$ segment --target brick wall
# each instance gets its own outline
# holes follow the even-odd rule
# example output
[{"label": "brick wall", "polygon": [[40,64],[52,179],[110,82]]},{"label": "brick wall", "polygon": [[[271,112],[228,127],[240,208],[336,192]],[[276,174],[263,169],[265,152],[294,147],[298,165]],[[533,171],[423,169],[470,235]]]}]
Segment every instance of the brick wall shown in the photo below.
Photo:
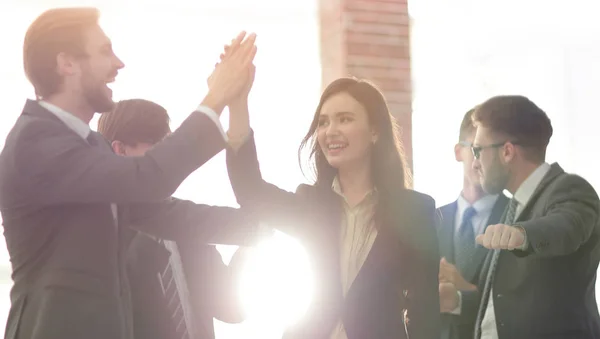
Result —
[{"label": "brick wall", "polygon": [[409,43],[409,20],[406,0],[320,0],[320,5],[322,80],[323,88],[338,77],[350,75],[371,80],[384,92],[391,110],[398,121],[401,128],[404,145],[411,168],[412,168],[411,107],[411,81]]}]

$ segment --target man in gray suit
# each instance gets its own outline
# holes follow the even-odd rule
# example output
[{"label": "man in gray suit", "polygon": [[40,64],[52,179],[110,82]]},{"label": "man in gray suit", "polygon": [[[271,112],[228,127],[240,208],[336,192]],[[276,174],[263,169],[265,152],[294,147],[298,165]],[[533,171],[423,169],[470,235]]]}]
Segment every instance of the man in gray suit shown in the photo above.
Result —
[{"label": "man in gray suit", "polygon": [[545,112],[524,96],[498,96],[490,99],[479,106],[473,114],[477,129],[473,150],[475,160],[472,166],[479,171],[483,187],[488,193],[496,194],[505,189],[513,194],[501,223],[487,227],[485,234],[477,236],[477,242],[492,250],[486,260],[486,269],[480,280],[481,301],[476,320],[475,338],[527,339],[570,338],[587,339],[600,338],[600,319],[595,298],[595,284],[600,254],[599,202],[597,194],[587,181],[576,175],[565,173],[558,164],[549,164],[545,161],[546,149],[553,131],[550,121]]},{"label": "man in gray suit", "polygon": [[473,108],[465,114],[461,123],[458,143],[454,146],[455,159],[463,165],[463,187],[457,200],[438,209],[439,214],[442,218],[437,227],[441,259],[440,263],[439,286],[441,314],[441,339],[469,339],[473,337],[473,331],[476,314],[479,303],[476,285],[485,259],[489,250],[475,243],[475,237],[483,233],[488,225],[497,223],[504,212],[508,199],[501,193],[492,195],[485,192],[481,185],[479,175],[471,166],[474,159],[471,149],[475,135],[475,128],[472,121]]},{"label": "man in gray suit", "polygon": [[255,51],[253,35],[240,34],[233,42],[234,50],[212,73],[209,92],[200,105],[169,137],[157,144],[142,157],[122,157],[114,154],[109,145],[99,134],[91,131],[88,124],[94,113],[110,111],[113,106],[112,91],[108,87],[124,64],[114,53],[109,39],[98,25],[98,10],[91,8],[60,8],[44,12],[30,26],[25,36],[23,54],[25,73],[35,89],[37,100],[29,100],[8,136],[0,157],[0,207],[4,224],[4,233],[12,265],[14,286],[11,292],[11,306],[5,333],[5,338],[50,339],[80,339],[132,338],[130,286],[126,275],[125,254],[132,235],[129,226],[168,240],[194,238],[208,242],[218,242],[224,235],[252,233],[254,225],[244,225],[244,215],[233,208],[204,206],[169,198],[184,179],[226,146],[226,137],[218,121],[219,113],[246,85]]}]

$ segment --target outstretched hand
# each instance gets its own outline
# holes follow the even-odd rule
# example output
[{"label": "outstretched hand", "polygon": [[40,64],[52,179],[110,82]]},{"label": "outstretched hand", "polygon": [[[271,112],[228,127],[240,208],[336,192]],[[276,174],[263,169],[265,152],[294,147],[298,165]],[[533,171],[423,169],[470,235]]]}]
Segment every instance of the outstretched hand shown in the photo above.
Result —
[{"label": "outstretched hand", "polygon": [[486,248],[496,250],[494,249],[507,250],[524,249],[526,246],[526,236],[525,231],[522,227],[500,224],[495,225],[491,225],[487,227],[485,233],[477,236],[475,241]]}]

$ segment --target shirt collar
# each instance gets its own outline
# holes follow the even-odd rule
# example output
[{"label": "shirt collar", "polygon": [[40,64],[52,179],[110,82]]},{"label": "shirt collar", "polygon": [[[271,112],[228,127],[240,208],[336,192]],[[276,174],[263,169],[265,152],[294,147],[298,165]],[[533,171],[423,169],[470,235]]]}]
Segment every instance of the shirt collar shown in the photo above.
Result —
[{"label": "shirt collar", "polygon": [[[332,186],[332,190],[337,194],[340,196],[347,202],[345,197],[341,189],[341,184],[339,180],[338,176],[336,176],[333,181]],[[369,191],[361,201],[362,202],[369,198],[373,197],[375,192],[377,192],[376,188],[373,188],[370,192]]]},{"label": "shirt collar", "polygon": [[519,187],[513,196],[516,201],[521,205],[526,205],[529,200],[545,176],[549,171],[551,167],[548,163],[544,162],[530,174],[527,178]]},{"label": "shirt collar", "polygon": [[70,129],[82,138],[86,140],[91,131],[90,126],[74,115],[56,106],[45,101],[38,101],[39,105],[46,109],[53,114],[60,120]]},{"label": "shirt collar", "polygon": [[478,200],[472,205],[460,194],[457,200],[457,205],[458,211],[464,212],[467,208],[472,206],[478,214],[484,214],[492,210],[495,203],[499,196],[498,194],[494,195],[486,195]]}]

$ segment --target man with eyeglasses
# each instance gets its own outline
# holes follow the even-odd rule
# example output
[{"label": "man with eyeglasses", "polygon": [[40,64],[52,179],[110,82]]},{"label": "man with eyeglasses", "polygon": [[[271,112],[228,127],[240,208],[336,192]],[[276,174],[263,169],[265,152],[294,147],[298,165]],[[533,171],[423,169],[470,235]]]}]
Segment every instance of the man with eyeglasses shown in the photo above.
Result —
[{"label": "man with eyeglasses", "polygon": [[472,164],[474,158],[471,149],[475,135],[475,128],[472,121],[473,108],[464,115],[459,132],[459,142],[454,146],[455,159],[463,164],[463,187],[456,201],[439,208],[440,221],[437,228],[441,259],[440,264],[439,285],[442,324],[441,339],[467,339],[473,337],[473,331],[479,300],[476,284],[481,271],[484,260],[489,250],[475,243],[475,236],[483,233],[488,225],[497,223],[502,215],[508,200],[502,193],[490,195],[485,192],[480,183],[479,173],[473,169]]},{"label": "man with eyeglasses", "polygon": [[600,318],[595,298],[595,284],[600,254],[599,198],[591,185],[579,176],[567,173],[556,163],[550,165],[545,159],[547,146],[553,132],[550,120],[544,111],[524,96],[497,96],[486,101],[475,110],[473,117],[477,130],[472,150],[475,158],[473,166],[480,174],[483,189],[492,195],[508,189],[512,196],[501,223],[488,226],[485,233],[476,238],[478,243],[491,250],[486,260],[486,269],[479,282],[481,301],[477,316],[474,339],[495,339],[600,338]]}]

